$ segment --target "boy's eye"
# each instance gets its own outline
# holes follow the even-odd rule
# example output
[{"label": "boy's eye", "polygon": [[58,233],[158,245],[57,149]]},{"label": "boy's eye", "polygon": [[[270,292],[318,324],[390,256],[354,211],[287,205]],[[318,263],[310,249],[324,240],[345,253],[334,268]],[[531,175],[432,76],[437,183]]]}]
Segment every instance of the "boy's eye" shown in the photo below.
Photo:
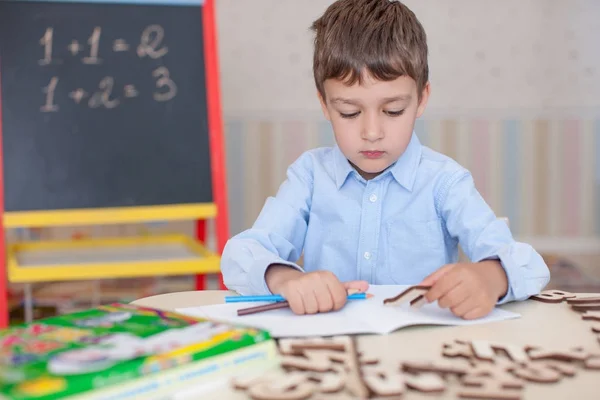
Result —
[{"label": "boy's eye", "polygon": [[404,112],[404,110],[399,110],[401,111],[385,111],[386,114],[392,117],[396,117],[401,116]]},{"label": "boy's eye", "polygon": [[360,113],[361,112],[349,113],[341,113],[340,111],[340,115],[342,118],[351,119],[357,117]]}]

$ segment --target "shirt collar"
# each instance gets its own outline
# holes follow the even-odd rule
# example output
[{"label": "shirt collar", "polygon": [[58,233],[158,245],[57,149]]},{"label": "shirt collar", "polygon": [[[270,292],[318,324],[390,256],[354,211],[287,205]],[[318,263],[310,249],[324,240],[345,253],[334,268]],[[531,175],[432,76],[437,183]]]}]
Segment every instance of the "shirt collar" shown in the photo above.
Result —
[{"label": "shirt collar", "polygon": [[[395,180],[407,190],[412,191],[422,151],[421,144],[415,133],[413,133],[410,141],[405,151],[397,161],[388,168],[386,172],[390,171]],[[335,178],[337,189],[341,188],[351,173],[356,171],[349,162],[337,145],[334,145],[334,152]]]},{"label": "shirt collar", "polygon": [[339,190],[346,180],[349,175],[355,170],[347,159],[341,151],[338,145],[335,145],[334,150],[335,177],[337,189]]},{"label": "shirt collar", "polygon": [[391,166],[391,172],[397,182],[409,191],[412,191],[416,177],[422,153],[422,146],[416,134],[413,133],[410,141],[404,153],[400,157],[395,164]]}]

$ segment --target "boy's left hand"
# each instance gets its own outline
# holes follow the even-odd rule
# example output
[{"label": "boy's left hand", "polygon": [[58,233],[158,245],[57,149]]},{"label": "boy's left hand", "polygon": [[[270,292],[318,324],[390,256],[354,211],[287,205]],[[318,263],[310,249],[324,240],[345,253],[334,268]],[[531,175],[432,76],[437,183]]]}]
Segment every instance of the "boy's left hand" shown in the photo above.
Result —
[{"label": "boy's left hand", "polygon": [[489,260],[476,263],[462,263],[445,265],[424,279],[419,285],[431,287],[425,295],[428,302],[438,301],[438,305],[442,308],[449,308],[453,314],[464,319],[475,319],[485,316],[491,312],[499,299],[505,295],[508,289],[508,282],[505,271],[499,261]]}]

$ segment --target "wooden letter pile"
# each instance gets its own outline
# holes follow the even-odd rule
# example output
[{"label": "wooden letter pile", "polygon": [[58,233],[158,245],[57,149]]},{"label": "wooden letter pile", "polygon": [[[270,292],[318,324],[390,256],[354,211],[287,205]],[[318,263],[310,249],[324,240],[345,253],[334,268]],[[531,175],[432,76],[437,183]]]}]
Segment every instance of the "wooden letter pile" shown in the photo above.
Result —
[{"label": "wooden letter pile", "polygon": [[[579,369],[600,370],[600,350],[593,352],[579,347],[575,348],[549,349],[532,346],[519,346],[511,344],[484,340],[454,340],[443,344],[438,360],[404,360],[385,363],[366,354],[359,353],[354,338],[349,336],[339,336],[331,338],[281,339],[278,344],[281,355],[280,369],[257,376],[245,376],[234,379],[232,383],[234,388],[245,392],[253,400],[276,400],[359,399],[400,397],[410,391],[426,392],[433,394],[452,391],[458,399],[523,400],[523,388],[529,384],[550,384],[573,378]],[[575,311],[582,313],[582,319],[593,321],[592,332],[600,335],[600,297],[581,299],[567,292],[547,291],[532,299],[552,303],[559,303],[566,300]]]}]

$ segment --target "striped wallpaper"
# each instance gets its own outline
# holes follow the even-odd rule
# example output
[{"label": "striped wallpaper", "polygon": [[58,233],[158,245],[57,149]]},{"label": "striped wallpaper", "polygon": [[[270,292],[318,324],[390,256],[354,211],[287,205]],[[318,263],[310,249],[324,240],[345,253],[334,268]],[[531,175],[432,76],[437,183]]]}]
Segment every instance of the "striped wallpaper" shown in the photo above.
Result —
[{"label": "striped wallpaper", "polygon": [[[417,121],[415,129],[422,143],[455,159],[472,172],[477,188],[498,216],[509,217],[512,232],[518,236],[576,238],[600,237],[600,119],[521,119],[517,120],[428,118]],[[233,235],[251,226],[267,197],[274,194],[285,177],[287,167],[305,150],[319,146],[331,146],[334,142],[330,124],[325,120],[227,118],[225,122],[230,231]],[[39,229],[19,229],[9,232],[9,240],[39,240],[111,236],[146,235],[174,231],[192,234],[194,225],[190,222],[165,223],[157,222],[153,224]]]},{"label": "striped wallpaper", "polygon": [[[423,144],[452,157],[472,172],[478,189],[497,215],[510,218],[511,228],[516,235],[535,236],[600,236],[600,120],[556,119],[513,120],[465,119],[424,119],[418,121],[415,129]],[[286,169],[304,150],[318,146],[330,146],[333,142],[333,135],[328,121],[313,122],[230,119],[226,121],[228,178],[231,230],[235,233],[250,226],[263,205],[266,196],[274,194],[285,176]]]}]

